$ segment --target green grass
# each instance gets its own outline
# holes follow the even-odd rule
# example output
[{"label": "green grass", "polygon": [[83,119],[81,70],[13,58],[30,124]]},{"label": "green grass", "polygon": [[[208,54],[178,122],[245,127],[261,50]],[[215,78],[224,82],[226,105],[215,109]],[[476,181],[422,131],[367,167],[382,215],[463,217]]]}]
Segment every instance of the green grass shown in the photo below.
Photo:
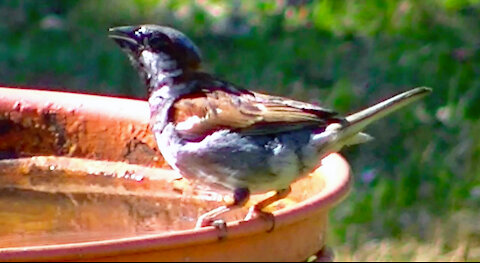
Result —
[{"label": "green grass", "polygon": [[[429,225],[425,229],[423,233],[424,237],[420,237],[411,233],[398,238],[389,237],[375,238],[368,237],[368,234],[364,231],[353,228],[351,230],[357,234],[353,242],[344,243],[334,248],[336,261],[412,261],[435,262],[468,261],[480,261],[480,244],[478,237],[480,230],[478,223],[479,213],[465,210],[464,210],[439,218],[432,218]],[[419,221],[425,220],[428,215],[424,214],[419,219]]]},{"label": "green grass", "polygon": [[106,35],[108,27],[128,24],[151,23],[171,25],[186,32],[203,51],[205,69],[242,86],[322,104],[345,115],[401,91],[418,86],[431,86],[434,92],[422,101],[371,126],[367,131],[377,139],[371,143],[346,149],[342,152],[350,162],[356,181],[351,195],[332,212],[329,244],[337,251],[337,259],[348,260],[480,260],[479,249],[480,232],[475,224],[480,206],[480,107],[478,101],[480,97],[480,0],[466,0],[341,1],[335,0],[303,1],[158,1],[148,0],[121,1],[6,1],[0,3],[0,15],[10,18],[0,23],[0,85],[26,86],[140,98],[144,98],[145,90],[124,55]]}]

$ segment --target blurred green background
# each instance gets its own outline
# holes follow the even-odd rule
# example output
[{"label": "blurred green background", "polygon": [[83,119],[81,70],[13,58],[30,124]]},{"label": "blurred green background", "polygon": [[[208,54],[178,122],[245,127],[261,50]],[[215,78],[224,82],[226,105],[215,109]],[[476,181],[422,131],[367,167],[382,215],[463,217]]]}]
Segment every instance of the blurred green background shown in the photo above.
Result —
[{"label": "blurred green background", "polygon": [[321,104],[345,115],[399,92],[418,86],[431,86],[434,91],[431,96],[371,126],[367,131],[377,139],[367,144],[346,149],[342,153],[350,162],[355,178],[355,184],[350,196],[332,212],[328,244],[335,250],[337,260],[409,261],[480,260],[480,141],[480,0],[355,0],[348,1],[332,0],[307,1],[297,0],[257,1],[181,1],[134,0],[128,1],[61,0],[39,1],[1,0],[0,9],[0,86],[22,86],[120,96],[145,99],[145,89],[124,54],[107,36],[107,29],[113,26],[144,23],[169,25],[182,30],[194,40],[203,52],[206,70],[244,87]]}]

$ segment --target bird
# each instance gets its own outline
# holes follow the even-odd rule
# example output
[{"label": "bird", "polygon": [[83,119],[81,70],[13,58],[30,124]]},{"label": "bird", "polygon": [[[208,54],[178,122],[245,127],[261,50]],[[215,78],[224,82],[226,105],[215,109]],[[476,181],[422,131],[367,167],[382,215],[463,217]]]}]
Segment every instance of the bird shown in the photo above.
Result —
[{"label": "bird", "polygon": [[202,57],[199,49],[192,40],[179,30],[166,26],[150,24],[111,27],[108,36],[115,41],[126,54],[146,86],[150,111],[150,127],[158,147],[166,162],[183,177],[195,183],[218,186],[233,192],[233,201],[229,204],[218,207],[199,216],[195,228],[212,226],[222,214],[245,205],[251,194],[274,191],[273,195],[251,206],[244,220],[262,217],[274,222],[273,214],[263,210],[266,206],[287,196],[291,192],[291,183],[313,172],[322,158],[347,146],[368,142],[373,138],[363,131],[368,125],[405,106],[424,97],[433,90],[428,87],[416,87],[347,116],[342,116],[332,110],[317,105],[283,97],[254,91],[229,82],[202,70]]}]

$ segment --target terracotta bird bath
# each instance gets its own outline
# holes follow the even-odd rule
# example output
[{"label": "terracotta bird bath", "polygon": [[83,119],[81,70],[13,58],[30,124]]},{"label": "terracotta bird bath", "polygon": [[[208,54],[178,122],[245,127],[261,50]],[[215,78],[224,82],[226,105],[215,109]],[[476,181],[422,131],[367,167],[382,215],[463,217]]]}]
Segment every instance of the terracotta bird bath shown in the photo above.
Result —
[{"label": "terracotta bird bath", "polygon": [[[227,237],[218,239],[218,229],[211,227],[193,229],[197,216],[230,200],[231,194],[200,186],[193,186],[170,170],[159,153],[148,127],[149,111],[145,101],[91,95],[13,88],[0,88],[0,261],[240,261],[302,261],[324,249],[328,211],[346,196],[351,186],[351,178],[348,164],[339,154],[332,154],[322,160],[321,165],[315,172],[295,183],[289,196],[267,208],[274,213],[276,221],[275,229],[269,233],[270,224],[262,219],[242,221],[248,207],[226,215]],[[272,193],[252,196],[252,203]]]}]

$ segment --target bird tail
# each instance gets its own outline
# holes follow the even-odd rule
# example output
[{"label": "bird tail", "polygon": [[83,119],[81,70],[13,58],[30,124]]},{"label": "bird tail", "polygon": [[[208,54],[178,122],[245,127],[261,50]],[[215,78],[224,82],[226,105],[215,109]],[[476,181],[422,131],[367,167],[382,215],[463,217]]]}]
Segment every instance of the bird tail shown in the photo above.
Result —
[{"label": "bird tail", "polygon": [[369,135],[361,132],[370,124],[411,103],[418,100],[431,93],[432,89],[427,87],[419,87],[414,89],[404,92],[365,109],[350,115],[346,117],[347,123],[340,128],[345,145],[351,145],[366,142],[374,138]]}]

